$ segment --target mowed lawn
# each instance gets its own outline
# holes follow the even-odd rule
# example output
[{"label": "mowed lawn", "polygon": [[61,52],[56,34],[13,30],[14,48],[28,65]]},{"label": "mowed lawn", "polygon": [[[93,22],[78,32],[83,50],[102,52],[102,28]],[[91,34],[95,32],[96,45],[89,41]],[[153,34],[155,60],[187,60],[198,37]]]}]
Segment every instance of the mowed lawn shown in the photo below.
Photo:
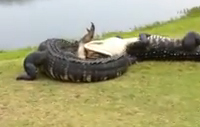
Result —
[{"label": "mowed lawn", "polygon": [[[24,71],[22,66],[24,57],[30,52],[34,50],[26,49],[22,50],[0,53],[0,127],[200,127],[200,63],[196,62],[154,62],[152,61],[139,63],[131,66],[127,72],[122,76],[118,78],[104,82],[77,84],[54,81],[43,75],[38,75],[38,79],[34,81],[16,81],[15,79],[17,75]],[[115,33],[106,34],[106,37],[118,35],[125,37],[137,36],[139,32],[155,33],[172,37],[182,37],[187,31],[192,30],[200,32],[200,16],[194,16],[172,22],[171,23],[133,32]]]}]

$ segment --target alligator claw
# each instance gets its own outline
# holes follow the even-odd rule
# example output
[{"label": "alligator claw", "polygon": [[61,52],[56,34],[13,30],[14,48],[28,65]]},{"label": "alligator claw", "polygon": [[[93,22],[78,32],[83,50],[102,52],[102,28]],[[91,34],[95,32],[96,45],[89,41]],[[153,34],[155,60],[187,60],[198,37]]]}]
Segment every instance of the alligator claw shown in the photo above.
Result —
[{"label": "alligator claw", "polygon": [[31,81],[35,79],[35,77],[32,77],[28,75],[25,73],[24,74],[20,74],[20,75],[16,77],[16,80],[24,80]]}]

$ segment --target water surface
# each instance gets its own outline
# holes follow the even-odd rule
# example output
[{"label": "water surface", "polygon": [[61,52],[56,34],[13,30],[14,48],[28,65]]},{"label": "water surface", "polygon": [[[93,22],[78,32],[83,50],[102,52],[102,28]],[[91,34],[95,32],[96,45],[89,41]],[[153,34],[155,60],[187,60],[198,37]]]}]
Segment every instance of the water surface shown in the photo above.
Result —
[{"label": "water surface", "polygon": [[124,30],[128,30],[136,26],[151,23],[155,21],[162,20],[166,20],[172,17],[177,16],[177,12],[185,8],[189,8],[200,5],[200,0],[97,0],[40,0],[0,0],[0,13],[1,17],[0,24],[0,50],[14,49],[37,45],[48,38],[70,38],[74,39],[79,38],[86,32],[85,29],[86,27],[90,27],[90,21],[94,22],[96,26],[96,33],[99,34],[103,32]]}]

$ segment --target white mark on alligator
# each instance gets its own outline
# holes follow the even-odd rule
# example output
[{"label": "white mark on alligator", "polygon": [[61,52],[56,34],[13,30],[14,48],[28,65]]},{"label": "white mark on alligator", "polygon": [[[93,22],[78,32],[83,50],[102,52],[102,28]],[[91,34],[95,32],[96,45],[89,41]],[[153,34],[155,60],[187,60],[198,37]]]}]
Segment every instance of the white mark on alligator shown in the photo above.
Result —
[{"label": "white mark on alligator", "polygon": [[86,80],[86,81],[91,82],[91,75],[87,75]]},{"label": "white mark on alligator", "polygon": [[64,69],[64,78],[63,76],[64,80],[69,80],[68,73],[67,75],[68,71],[69,64],[67,64],[67,65]]},{"label": "white mark on alligator", "polygon": [[59,75],[59,78],[62,80],[64,80],[62,75]]},{"label": "white mark on alligator", "polygon": [[104,80],[107,80],[108,78],[109,77],[104,77]]},{"label": "white mark on alligator", "polygon": [[65,80],[64,75],[61,75],[59,76],[61,80]]},{"label": "white mark on alligator", "polygon": [[53,67],[50,67],[50,72],[52,77],[55,78],[54,74],[53,73]]},{"label": "white mark on alligator", "polygon": [[63,80],[68,80],[68,75],[66,73],[63,78],[65,79]]},{"label": "white mark on alligator", "polygon": [[73,81],[75,81],[73,76],[71,75],[69,75],[70,79]]},{"label": "white mark on alligator", "polygon": [[117,76],[120,76],[121,74],[121,72],[117,72]]}]

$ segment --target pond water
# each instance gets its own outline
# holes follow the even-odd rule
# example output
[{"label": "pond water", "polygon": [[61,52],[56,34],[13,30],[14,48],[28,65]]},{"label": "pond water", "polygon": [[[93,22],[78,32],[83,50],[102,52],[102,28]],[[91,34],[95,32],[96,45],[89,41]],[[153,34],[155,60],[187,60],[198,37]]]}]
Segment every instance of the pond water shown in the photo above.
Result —
[{"label": "pond water", "polygon": [[38,45],[40,42],[52,37],[61,38],[66,38],[75,39],[79,38],[86,32],[85,28],[90,26],[91,20],[96,26],[96,33],[100,34],[103,32],[124,30],[128,30],[136,26],[151,23],[155,21],[166,20],[172,17],[177,16],[177,12],[185,8],[189,8],[200,5],[200,0],[97,0],[39,0],[0,0],[0,13],[1,17],[0,24],[0,50],[6,50]]}]

